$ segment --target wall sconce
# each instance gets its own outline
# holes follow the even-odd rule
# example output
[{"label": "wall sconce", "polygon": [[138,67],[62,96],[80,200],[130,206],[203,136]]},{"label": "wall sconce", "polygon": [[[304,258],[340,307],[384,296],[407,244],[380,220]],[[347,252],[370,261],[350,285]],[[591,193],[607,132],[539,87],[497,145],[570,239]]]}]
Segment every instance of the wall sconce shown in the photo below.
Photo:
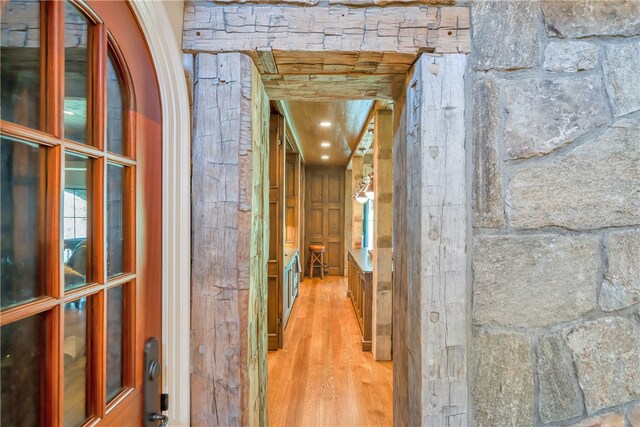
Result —
[{"label": "wall sconce", "polygon": [[362,204],[366,203],[369,199],[366,194],[364,190],[365,190],[366,184],[364,184],[353,196],[357,202]]},{"label": "wall sconce", "polygon": [[352,196],[358,202],[362,204],[366,203],[369,200],[373,200],[374,198],[373,176],[372,172],[362,183],[359,190]]},{"label": "wall sconce", "polygon": [[373,178],[373,174],[372,172],[369,176],[369,181],[366,185],[364,189],[366,196],[369,200],[373,200],[374,198],[374,191]]}]

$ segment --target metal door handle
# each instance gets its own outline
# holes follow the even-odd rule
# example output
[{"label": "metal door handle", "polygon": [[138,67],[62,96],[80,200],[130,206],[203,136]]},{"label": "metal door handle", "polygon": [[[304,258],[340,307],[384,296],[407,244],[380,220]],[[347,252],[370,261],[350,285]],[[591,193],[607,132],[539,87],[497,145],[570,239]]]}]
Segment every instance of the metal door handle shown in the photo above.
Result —
[{"label": "metal door handle", "polygon": [[158,426],[162,427],[166,427],[168,423],[169,419],[168,416],[162,414],[154,413],[149,415],[149,420],[152,421],[161,421],[160,425]]}]

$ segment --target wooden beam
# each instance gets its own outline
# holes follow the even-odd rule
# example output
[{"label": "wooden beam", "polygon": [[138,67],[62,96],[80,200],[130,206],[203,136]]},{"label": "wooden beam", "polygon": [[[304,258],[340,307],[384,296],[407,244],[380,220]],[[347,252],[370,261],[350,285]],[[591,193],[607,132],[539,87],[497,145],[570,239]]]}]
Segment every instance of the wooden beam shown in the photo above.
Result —
[{"label": "wooden beam", "polygon": [[363,138],[368,130],[370,124],[374,118],[376,112],[379,107],[379,101],[376,101],[372,106],[366,121],[365,122],[357,140],[357,143],[348,160],[347,165],[351,164],[355,155],[355,154],[359,147]]},{"label": "wooden beam", "polygon": [[285,117],[287,125],[286,128],[295,147],[296,152],[300,154],[301,162],[303,164],[305,164],[304,154],[302,150],[299,135],[291,118],[289,107],[287,102],[283,100],[276,100],[275,103],[277,107],[281,114]]},{"label": "wooden beam", "polygon": [[221,5],[210,2],[186,2],[184,15],[183,48],[186,52],[202,51],[207,52],[239,51],[247,54],[260,48],[269,48],[280,51],[331,52],[336,58],[355,52],[397,53],[410,53],[415,55],[430,50],[439,53],[466,53],[470,52],[469,7],[407,6],[371,7],[353,8],[338,5],[307,7],[294,7],[286,5]]},{"label": "wooden beam", "polygon": [[272,49],[269,47],[262,47],[257,49],[257,55],[259,59],[265,74],[279,75],[279,73],[275,58],[274,57]]}]

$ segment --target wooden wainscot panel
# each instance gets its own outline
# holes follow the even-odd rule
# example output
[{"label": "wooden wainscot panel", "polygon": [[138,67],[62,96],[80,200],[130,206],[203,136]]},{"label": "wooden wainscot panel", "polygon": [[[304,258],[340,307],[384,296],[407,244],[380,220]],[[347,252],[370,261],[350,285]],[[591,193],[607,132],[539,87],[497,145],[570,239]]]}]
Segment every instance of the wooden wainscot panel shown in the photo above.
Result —
[{"label": "wooden wainscot panel", "polygon": [[269,220],[270,226],[268,272],[267,322],[268,340],[268,350],[275,350],[283,345],[284,334],[282,295],[282,284],[284,237],[284,204],[285,196],[284,192],[285,148],[284,140],[285,128],[285,122],[283,116],[276,114],[272,114],[270,119],[269,140]]}]

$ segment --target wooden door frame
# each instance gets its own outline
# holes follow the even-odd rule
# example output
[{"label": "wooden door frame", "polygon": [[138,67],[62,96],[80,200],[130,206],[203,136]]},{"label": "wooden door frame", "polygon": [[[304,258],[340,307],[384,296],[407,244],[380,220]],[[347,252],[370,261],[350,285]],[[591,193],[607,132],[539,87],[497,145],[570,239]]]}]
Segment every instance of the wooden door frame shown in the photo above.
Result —
[{"label": "wooden door frame", "polygon": [[[466,425],[470,419],[469,376],[467,364],[471,338],[470,307],[471,268],[469,251],[471,235],[469,215],[471,185],[467,178],[470,153],[466,143],[464,94],[469,91],[465,81],[466,55],[470,50],[469,15],[467,7],[443,6],[402,6],[350,8],[346,6],[235,5],[198,4],[186,3],[183,49],[202,58],[200,76],[216,89],[218,105],[240,101],[232,92],[222,94],[222,86],[230,81],[214,80],[223,72],[210,65],[229,62],[246,70],[232,81],[245,87],[263,87],[255,75],[261,71],[266,90],[277,98],[286,96],[288,83],[295,97],[304,98],[314,93],[328,99],[394,98],[394,250],[396,259],[407,257],[405,262],[395,262],[394,293],[394,424],[399,425]],[[261,376],[257,363],[247,363],[246,343],[230,350],[235,360],[223,364],[225,369],[240,370],[247,380],[225,395],[225,379],[218,376],[219,366],[203,363],[193,379],[192,391],[194,395],[208,391],[213,378],[226,406],[217,405],[215,415],[207,408],[192,408],[192,417],[211,423],[237,413],[244,419],[258,419],[266,409],[266,376]],[[279,72],[276,55],[285,55],[289,64],[297,53],[313,66],[326,54],[341,64],[363,55],[370,59],[367,65],[384,66],[385,55],[398,58],[412,52],[417,59],[407,76],[390,91],[388,75],[372,73],[372,90],[365,96],[356,84],[344,92],[335,82],[349,80],[349,74],[321,70],[304,76],[296,75],[287,82],[289,76]],[[374,33],[354,50],[350,49],[354,28],[368,32],[370,28],[380,28],[403,37],[383,37]],[[228,321],[249,332],[253,322],[241,311]],[[237,388],[264,391],[257,401],[242,397],[236,398]],[[250,128],[259,124],[251,120],[251,109],[241,107],[238,120]],[[260,178],[249,174],[240,177],[242,187],[254,186]],[[329,32],[312,25],[334,21],[338,24]],[[273,27],[260,18],[271,14],[279,16]],[[191,344],[193,354],[206,344],[196,341]],[[410,137],[414,148],[411,157],[406,151]],[[209,89],[198,88],[203,103]],[[401,22],[398,17],[405,14],[416,19]],[[232,142],[241,146],[244,142],[240,136]],[[409,117],[413,120],[411,132],[407,130]],[[205,142],[194,136],[194,146]],[[233,21],[230,29],[219,24]],[[224,306],[220,304],[220,315],[224,315]],[[410,182],[413,188],[401,190]],[[207,307],[218,311],[218,307],[213,304]],[[258,349],[259,358],[267,354]],[[260,287],[257,278],[252,286]]]}]

